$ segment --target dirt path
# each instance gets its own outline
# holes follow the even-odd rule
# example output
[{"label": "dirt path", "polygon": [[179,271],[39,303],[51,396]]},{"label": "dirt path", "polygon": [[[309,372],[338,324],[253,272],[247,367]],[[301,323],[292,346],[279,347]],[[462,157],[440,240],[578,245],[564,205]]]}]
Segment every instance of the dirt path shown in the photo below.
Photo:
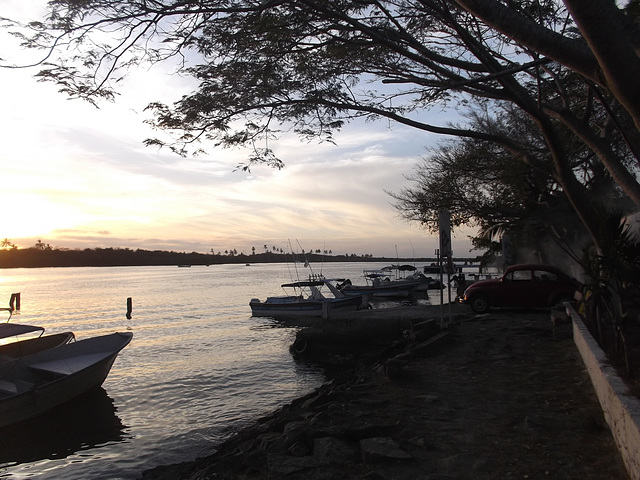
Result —
[{"label": "dirt path", "polygon": [[584,368],[571,338],[569,327],[553,336],[548,313],[503,312],[479,317],[467,316],[449,329],[449,341],[424,356],[414,356],[399,377],[390,380],[381,368],[362,370],[357,380],[326,385],[310,395],[291,404],[221,445],[217,453],[204,459],[145,472],[144,478],[153,479],[347,479],[541,479],[620,480],[628,478]]}]

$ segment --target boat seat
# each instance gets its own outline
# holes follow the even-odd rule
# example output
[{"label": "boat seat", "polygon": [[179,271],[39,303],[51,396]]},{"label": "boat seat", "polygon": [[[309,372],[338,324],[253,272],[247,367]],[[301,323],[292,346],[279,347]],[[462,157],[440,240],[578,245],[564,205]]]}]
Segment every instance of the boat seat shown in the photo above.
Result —
[{"label": "boat seat", "polygon": [[32,383],[17,379],[5,380],[7,379],[0,379],[0,393],[7,395],[13,395],[24,392],[29,391],[34,389],[35,385]]},{"label": "boat seat", "polygon": [[54,360],[31,364],[29,368],[34,371],[61,375],[70,375],[87,367],[108,356],[104,353],[96,353],[90,354],[80,355],[63,359]]}]

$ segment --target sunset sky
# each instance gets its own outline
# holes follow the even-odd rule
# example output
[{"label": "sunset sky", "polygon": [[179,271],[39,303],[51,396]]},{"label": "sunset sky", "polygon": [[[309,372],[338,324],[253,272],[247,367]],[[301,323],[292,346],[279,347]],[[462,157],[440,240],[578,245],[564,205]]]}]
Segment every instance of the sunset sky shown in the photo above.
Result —
[{"label": "sunset sky", "polygon": [[[286,248],[289,239],[307,249],[325,249],[337,253],[367,254],[408,257],[432,256],[438,239],[399,218],[386,191],[398,191],[409,184],[406,178],[441,137],[382,121],[347,125],[336,137],[337,145],[302,142],[292,136],[271,144],[277,155],[285,161],[286,167],[280,171],[264,166],[253,167],[250,173],[234,171],[237,164],[246,160],[247,151],[207,149],[207,156],[183,158],[164,150],[143,146],[143,139],[159,135],[143,122],[150,116],[143,108],[152,101],[171,103],[194,86],[190,81],[172,74],[169,65],[133,71],[125,80],[115,103],[100,103],[99,110],[85,102],[69,100],[52,85],[38,82],[33,77],[37,69],[0,69],[0,97],[3,113],[0,117],[2,182],[0,193],[4,216],[0,239],[7,238],[22,248],[33,246],[38,239],[54,247],[80,248],[113,247],[208,252],[236,249],[240,252],[262,251],[264,245]],[[11,47],[16,42],[0,34],[0,57],[12,63],[35,59],[34,52],[25,53]],[[467,232],[458,232],[453,239],[454,256],[471,256]],[[24,0],[5,0],[0,7],[0,16],[15,17]]]}]

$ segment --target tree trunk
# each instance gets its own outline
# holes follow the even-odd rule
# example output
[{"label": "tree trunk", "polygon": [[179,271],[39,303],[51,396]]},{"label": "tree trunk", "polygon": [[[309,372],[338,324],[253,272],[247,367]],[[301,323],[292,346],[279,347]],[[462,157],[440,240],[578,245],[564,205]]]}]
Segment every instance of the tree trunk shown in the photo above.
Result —
[{"label": "tree trunk", "polygon": [[566,157],[563,146],[562,141],[558,136],[551,122],[544,114],[535,112],[529,112],[538,124],[542,132],[553,159],[555,167],[555,178],[561,186],[566,196],[585,227],[589,233],[597,248],[600,248],[601,244],[599,233],[598,217],[588,196],[585,188],[577,179]]}]

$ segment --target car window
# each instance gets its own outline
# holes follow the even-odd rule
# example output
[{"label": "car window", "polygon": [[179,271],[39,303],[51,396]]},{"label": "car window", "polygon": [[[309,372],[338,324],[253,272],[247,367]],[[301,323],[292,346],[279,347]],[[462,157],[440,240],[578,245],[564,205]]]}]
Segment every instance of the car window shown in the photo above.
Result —
[{"label": "car window", "polygon": [[512,280],[515,281],[530,281],[531,279],[531,271],[529,270],[516,270],[512,272],[511,271]]},{"label": "car window", "polygon": [[535,270],[533,276],[534,276],[534,280],[538,281],[547,282],[557,282],[558,280],[558,276],[554,273],[547,271],[539,270]]}]

